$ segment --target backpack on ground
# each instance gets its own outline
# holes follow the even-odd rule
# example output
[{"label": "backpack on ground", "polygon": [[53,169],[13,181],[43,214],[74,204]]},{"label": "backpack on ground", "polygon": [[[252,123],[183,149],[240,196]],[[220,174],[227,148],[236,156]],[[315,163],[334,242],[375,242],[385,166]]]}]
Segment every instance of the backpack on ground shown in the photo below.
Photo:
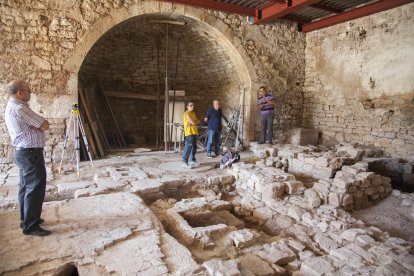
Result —
[{"label": "backpack on ground", "polygon": [[240,159],[240,155],[237,153],[235,153],[230,150],[228,150],[223,156],[221,160],[220,161],[220,168],[223,169],[227,167],[231,167],[232,164],[239,161]]}]

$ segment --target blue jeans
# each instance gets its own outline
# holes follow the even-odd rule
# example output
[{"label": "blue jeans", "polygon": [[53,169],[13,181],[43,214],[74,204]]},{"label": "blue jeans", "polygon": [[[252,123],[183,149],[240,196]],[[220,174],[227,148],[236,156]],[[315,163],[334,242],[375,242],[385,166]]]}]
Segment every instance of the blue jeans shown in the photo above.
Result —
[{"label": "blue jeans", "polygon": [[14,156],[15,158],[15,162],[19,168],[20,178],[18,199],[20,211],[20,218],[23,224],[23,230],[27,230],[37,225],[40,222],[43,201],[44,201],[46,185],[46,170],[44,161],[43,150],[31,150],[28,149],[24,150],[16,150]]},{"label": "blue jeans", "polygon": [[189,157],[191,161],[196,161],[195,157],[197,148],[197,136],[195,135],[190,135],[185,137],[185,143],[182,157],[182,161],[188,165]]},{"label": "blue jeans", "polygon": [[211,153],[211,146],[213,142],[215,146],[215,147],[214,151],[217,156],[218,154],[221,141],[221,131],[218,131],[208,130],[207,150],[207,154],[210,155]]},{"label": "blue jeans", "polygon": [[273,132],[273,128],[274,114],[267,114],[265,115],[261,115],[261,128],[260,143],[264,143],[266,141],[270,143],[272,143]]}]

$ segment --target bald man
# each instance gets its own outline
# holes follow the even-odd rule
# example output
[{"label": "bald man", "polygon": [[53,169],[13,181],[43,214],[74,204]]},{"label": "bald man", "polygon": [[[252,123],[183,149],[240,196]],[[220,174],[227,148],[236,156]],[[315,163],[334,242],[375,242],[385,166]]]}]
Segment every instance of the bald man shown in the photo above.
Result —
[{"label": "bald man", "polygon": [[45,131],[49,129],[49,122],[39,115],[32,111],[28,105],[31,94],[31,90],[29,86],[25,81],[19,80],[15,80],[7,85],[7,92],[10,97],[5,112],[5,120],[11,138],[12,144],[15,148],[15,162],[19,168],[20,178],[18,199],[20,211],[20,225],[25,235],[45,236],[51,234],[51,232],[40,227],[40,224],[44,221],[41,218],[42,205],[44,200],[46,184],[46,170],[44,161],[43,150],[45,143]]}]

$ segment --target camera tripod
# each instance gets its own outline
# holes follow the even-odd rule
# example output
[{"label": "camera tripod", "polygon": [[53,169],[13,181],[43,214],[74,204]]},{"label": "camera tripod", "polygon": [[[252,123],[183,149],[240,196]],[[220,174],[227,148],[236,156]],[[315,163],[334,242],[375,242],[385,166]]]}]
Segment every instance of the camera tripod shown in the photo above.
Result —
[{"label": "camera tripod", "polygon": [[89,149],[89,145],[86,136],[85,132],[81,118],[78,104],[74,103],[68,121],[63,148],[59,169],[59,173],[60,173],[63,161],[64,156],[66,152],[66,148],[71,132],[73,126],[73,139],[75,147],[75,151],[77,170],[77,176],[80,177],[80,146],[79,129],[80,129],[84,144],[86,148],[92,167],[93,167],[92,157]]}]

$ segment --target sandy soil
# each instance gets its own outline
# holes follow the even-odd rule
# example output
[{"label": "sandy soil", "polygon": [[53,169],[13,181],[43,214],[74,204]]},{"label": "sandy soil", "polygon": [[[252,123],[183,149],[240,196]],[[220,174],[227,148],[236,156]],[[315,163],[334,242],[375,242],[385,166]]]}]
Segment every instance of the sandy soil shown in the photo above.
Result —
[{"label": "sandy soil", "polygon": [[411,207],[402,206],[401,203],[402,199],[393,195],[390,195],[385,199],[369,207],[362,210],[355,211],[351,213],[355,218],[364,221],[366,224],[375,226],[384,231],[386,231],[393,236],[400,237],[400,238],[414,242],[414,219],[411,215]]}]

